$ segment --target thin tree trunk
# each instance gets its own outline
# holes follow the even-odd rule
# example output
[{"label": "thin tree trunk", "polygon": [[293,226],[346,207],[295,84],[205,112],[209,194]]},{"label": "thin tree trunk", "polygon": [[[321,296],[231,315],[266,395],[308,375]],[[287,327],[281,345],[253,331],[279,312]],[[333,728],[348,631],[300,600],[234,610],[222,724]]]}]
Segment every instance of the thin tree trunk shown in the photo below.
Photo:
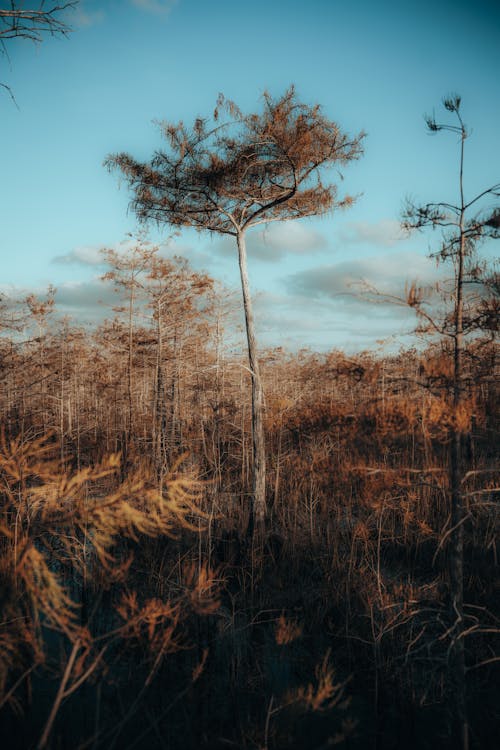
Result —
[{"label": "thin tree trunk", "polygon": [[217,487],[220,491],[222,484],[222,467],[221,444],[221,432],[220,428],[221,416],[221,407],[223,399],[221,392],[221,382],[220,373],[221,369],[220,358],[220,311],[217,315],[215,337],[216,352],[215,389],[215,405],[216,409],[214,427],[214,454],[217,483]]},{"label": "thin tree trunk", "polygon": [[451,535],[450,554],[451,615],[455,623],[452,635],[453,640],[450,652],[450,672],[453,696],[452,746],[458,750],[468,750],[468,725],[466,703],[465,662],[464,639],[462,635],[464,614],[463,605],[464,511],[462,489],[463,470],[462,461],[462,430],[458,419],[463,400],[463,283],[465,252],[464,216],[465,212],[463,189],[463,162],[465,133],[462,129],[460,169],[460,192],[461,196],[460,231],[460,245],[456,273],[454,323],[453,415],[453,423],[450,450],[451,526],[453,530]]},{"label": "thin tree trunk", "polygon": [[154,407],[153,428],[154,458],[158,481],[161,491],[163,484],[163,478],[165,474],[167,465],[167,419],[164,389],[163,370],[163,328],[161,318],[162,311],[160,302],[159,301],[157,311],[158,318],[157,323],[157,357],[156,368],[155,401]]},{"label": "thin tree trunk", "polygon": [[178,347],[177,328],[174,327],[173,349],[172,356],[172,369],[170,387],[170,398],[171,402],[170,407],[170,450],[172,454],[177,447],[178,428],[177,430],[178,399],[178,373],[177,369]]},{"label": "thin tree trunk", "polygon": [[127,376],[128,419],[127,444],[126,452],[128,457],[129,447],[132,441],[133,429],[133,389],[132,385],[133,355],[133,323],[134,301],[134,293],[133,280],[130,290],[128,324],[128,353]]},{"label": "thin tree trunk", "polygon": [[249,365],[251,373],[252,391],[251,407],[252,411],[252,441],[253,453],[252,502],[250,510],[249,534],[262,529],[266,515],[266,463],[263,412],[264,407],[263,394],[257,351],[252,304],[250,293],[248,277],[245,237],[243,232],[238,232],[237,237],[239,256],[239,263],[243,297],[248,349]]},{"label": "thin tree trunk", "polygon": [[48,718],[37,746],[37,750],[42,750],[46,747],[54,722],[65,696],[67,684],[70,678],[71,674],[81,643],[78,638],[74,644],[71,652],[55,698]]}]

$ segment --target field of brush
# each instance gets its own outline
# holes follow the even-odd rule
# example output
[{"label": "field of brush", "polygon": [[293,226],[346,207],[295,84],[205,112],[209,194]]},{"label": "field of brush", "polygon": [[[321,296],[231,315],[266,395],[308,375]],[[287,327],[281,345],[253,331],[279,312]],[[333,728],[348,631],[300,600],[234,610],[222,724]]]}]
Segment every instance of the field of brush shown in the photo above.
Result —
[{"label": "field of brush", "polygon": [[[138,750],[209,748],[289,749],[444,748],[449,746],[449,678],[448,543],[450,529],[448,380],[451,354],[440,347],[390,356],[266,352],[261,356],[264,382],[268,512],[263,539],[247,538],[252,456],[248,374],[240,360],[206,344],[206,337],[186,339],[173,353],[166,349],[160,369],[152,337],[135,330],[132,357],[128,357],[126,330],[115,326],[91,335],[75,330],[48,331],[26,343],[3,339],[0,402],[3,429],[0,450],[0,566],[2,614],[0,629],[0,735],[5,749]],[[465,652],[471,748],[494,749],[500,695],[495,647],[499,631],[496,542],[495,407],[494,351],[486,344],[466,352],[467,409],[463,413],[464,496],[467,502],[464,551]]]}]

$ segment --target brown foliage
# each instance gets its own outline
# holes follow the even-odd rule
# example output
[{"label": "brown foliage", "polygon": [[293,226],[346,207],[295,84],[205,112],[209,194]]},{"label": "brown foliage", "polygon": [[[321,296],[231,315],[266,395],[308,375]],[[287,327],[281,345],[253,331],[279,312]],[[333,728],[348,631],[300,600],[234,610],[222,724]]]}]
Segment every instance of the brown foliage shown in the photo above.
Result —
[{"label": "brown foliage", "polygon": [[[171,150],[157,152],[149,164],[139,162],[125,153],[107,157],[107,167],[119,169],[126,177],[134,193],[132,205],[139,218],[179,226],[187,226],[235,235],[238,231],[262,221],[281,220],[319,214],[352,203],[352,197],[337,198],[334,184],[323,186],[317,170],[334,164],[341,165],[360,157],[363,134],[351,138],[342,132],[337,124],[324,117],[319,106],[310,107],[297,101],[295,91],[292,86],[280,99],[274,99],[265,92],[263,112],[243,115],[235,104],[220,96],[214,114],[214,125],[198,117],[191,130],[183,124],[162,123],[161,128]],[[230,120],[220,123],[222,113],[228,113]]]},{"label": "brown foliage", "polygon": [[[78,687],[88,683],[91,702],[101,690],[118,712],[111,696],[125,671],[137,691],[127,705],[154,708],[162,733],[172,720],[184,740],[186,732],[182,711],[162,717],[161,701],[185,700],[186,714],[206,710],[204,728],[217,716],[224,737],[270,747],[305,746],[315,731],[320,742],[349,733],[349,720],[360,720],[362,738],[368,734],[376,713],[393,709],[385,688],[400,696],[402,716],[433,710],[445,721],[447,652],[450,626],[445,605],[449,548],[448,441],[453,425],[449,403],[450,352],[443,346],[382,359],[369,355],[264,353],[262,375],[265,387],[270,526],[262,550],[248,550],[242,541],[251,482],[251,432],[247,374],[240,356],[227,353],[221,332],[206,317],[203,339],[186,323],[180,308],[164,308],[163,388],[158,391],[155,319],[133,329],[132,436],[127,466],[117,454],[128,423],[127,330],[116,321],[94,335],[45,325],[43,335],[5,345],[0,397],[5,432],[0,444],[0,571],[3,615],[0,636],[1,719],[30,708],[27,696],[41,679],[62,685],[54,721],[47,722],[49,739],[64,736],[64,721],[85,699]],[[497,482],[492,471],[495,416],[494,352],[488,343],[467,351],[463,418],[466,519],[467,660],[471,668],[471,691],[482,697],[480,675],[493,668],[494,606],[491,564],[495,559]],[[158,482],[153,426],[158,393],[164,393],[167,448],[180,458]],[[351,674],[352,701],[346,719],[340,689]],[[120,729],[104,718],[100,748]],[[154,724],[134,728],[134,738],[146,732],[144,744],[152,740]],[[40,734],[44,717],[32,726],[32,745]],[[175,357],[169,331],[181,332]],[[186,745],[204,746],[198,735]],[[380,703],[373,707],[376,682]],[[57,637],[57,656],[49,644]],[[81,729],[82,743],[91,733]],[[322,658],[331,648],[331,662]]]}]

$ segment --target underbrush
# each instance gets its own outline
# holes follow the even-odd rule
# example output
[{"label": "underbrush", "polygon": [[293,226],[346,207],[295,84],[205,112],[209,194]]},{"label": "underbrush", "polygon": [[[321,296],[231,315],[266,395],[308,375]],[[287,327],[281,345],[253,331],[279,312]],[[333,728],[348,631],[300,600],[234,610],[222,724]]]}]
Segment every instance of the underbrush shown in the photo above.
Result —
[{"label": "underbrush", "polygon": [[[159,475],[147,437],[147,416],[137,401],[134,435],[128,435],[126,458],[103,449],[119,447],[121,427],[111,437],[107,421],[79,435],[65,434],[65,451],[58,434],[42,428],[51,414],[27,410],[21,429],[11,413],[0,449],[1,500],[0,561],[2,620],[0,627],[0,730],[9,748],[105,749],[250,748],[432,748],[449,746],[449,684],[450,614],[448,609],[449,499],[446,401],[436,388],[420,389],[401,376],[401,363],[393,362],[391,369],[366,356],[353,364],[333,357],[324,361],[283,362],[266,367],[268,478],[268,520],[263,538],[253,542],[246,536],[250,477],[248,465],[249,422],[245,404],[237,404],[237,382],[227,381],[216,410],[208,407],[215,397],[206,386],[206,403],[191,411],[187,400],[174,444],[169,447],[171,472]],[[493,391],[483,384],[471,390],[465,437],[465,584],[467,692],[472,748],[496,748],[494,730],[499,693],[495,683],[500,612],[495,594],[496,534]],[[77,457],[66,447],[78,443]]]}]

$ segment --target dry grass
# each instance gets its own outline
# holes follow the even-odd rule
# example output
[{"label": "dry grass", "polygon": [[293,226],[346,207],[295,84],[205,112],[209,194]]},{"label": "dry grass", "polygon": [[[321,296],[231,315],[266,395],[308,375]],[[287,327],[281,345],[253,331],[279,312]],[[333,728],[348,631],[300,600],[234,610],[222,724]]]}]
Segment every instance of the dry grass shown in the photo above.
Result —
[{"label": "dry grass", "polygon": [[[68,373],[67,393],[75,389],[63,419],[62,444],[54,396],[61,384],[46,378],[44,390],[13,404],[2,391],[5,430],[0,440],[0,569],[2,609],[0,628],[0,725],[21,738],[15,746],[69,747],[76,737],[81,748],[241,747],[298,748],[338,745],[353,748],[394,746],[411,740],[423,747],[435,735],[445,747],[448,697],[447,671],[450,625],[447,607],[449,518],[448,437],[451,427],[445,383],[450,371],[446,351],[380,361],[366,355],[349,360],[342,355],[288,357],[274,354],[265,365],[269,524],[261,548],[250,549],[244,538],[248,514],[250,429],[244,374],[230,361],[215,371],[209,355],[200,372],[181,367],[175,398],[176,434],[169,434],[172,470],[157,479],[151,429],[150,361],[136,358],[134,374],[134,434],[127,444],[127,464],[117,452],[126,423],[127,399],[98,350],[91,350],[101,370],[90,382],[86,370]],[[466,644],[470,713],[477,746],[485,749],[497,698],[488,687],[497,666],[495,644],[498,628],[494,582],[498,522],[493,452],[495,402],[492,382],[482,373],[491,369],[490,351],[470,359],[469,401],[458,417],[466,450],[465,493],[469,509],[465,525]],[[100,409],[91,408],[98,392]]]}]

